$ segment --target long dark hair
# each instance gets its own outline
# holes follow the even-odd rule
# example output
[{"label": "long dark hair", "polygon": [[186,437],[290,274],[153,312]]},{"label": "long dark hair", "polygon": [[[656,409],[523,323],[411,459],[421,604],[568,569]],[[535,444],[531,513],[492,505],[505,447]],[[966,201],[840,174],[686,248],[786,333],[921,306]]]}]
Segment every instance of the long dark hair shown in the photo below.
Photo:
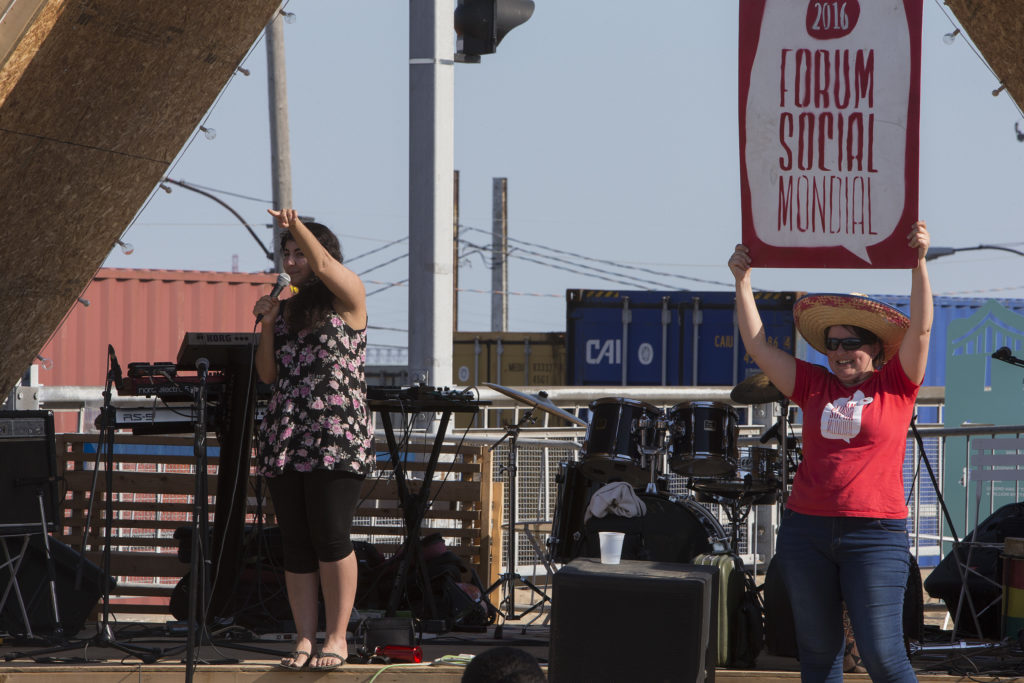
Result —
[{"label": "long dark hair", "polygon": [[[288,299],[283,312],[284,320],[291,332],[296,333],[307,328],[324,319],[334,311],[333,307],[334,295],[323,282],[313,275],[309,281],[300,287],[298,293]],[[327,226],[314,222],[305,222],[306,226],[318,241],[334,259],[342,264],[343,258],[339,240]],[[290,232],[284,232],[280,238],[282,252],[287,241],[295,241]]]}]

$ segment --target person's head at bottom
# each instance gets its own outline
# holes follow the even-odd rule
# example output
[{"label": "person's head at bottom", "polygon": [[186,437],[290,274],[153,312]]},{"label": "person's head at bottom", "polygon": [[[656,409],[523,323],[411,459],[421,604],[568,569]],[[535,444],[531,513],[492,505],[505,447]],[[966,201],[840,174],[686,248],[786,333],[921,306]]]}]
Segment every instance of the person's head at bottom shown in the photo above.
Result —
[{"label": "person's head at bottom", "polygon": [[467,666],[461,679],[462,683],[542,683],[547,680],[537,660],[531,655],[523,650],[506,646],[501,646],[488,649],[475,656]]}]

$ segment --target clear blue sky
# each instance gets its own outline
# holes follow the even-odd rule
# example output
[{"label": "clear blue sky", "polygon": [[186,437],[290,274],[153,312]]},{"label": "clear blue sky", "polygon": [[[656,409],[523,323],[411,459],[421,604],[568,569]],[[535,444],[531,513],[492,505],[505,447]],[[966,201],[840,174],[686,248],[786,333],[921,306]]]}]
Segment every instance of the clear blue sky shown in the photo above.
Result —
[{"label": "clear blue sky", "polygon": [[[455,168],[460,171],[462,237],[475,244],[489,245],[492,177],[509,178],[509,236],[515,248],[510,261],[511,331],[564,331],[566,288],[723,290],[732,287],[726,261],[740,235],[737,111],[737,2],[656,0],[636,5],[605,1],[536,0],[535,16],[507,36],[497,52],[476,65],[455,66]],[[298,20],[284,26],[295,207],[336,230],[352,269],[364,275],[369,293],[408,277],[405,241],[360,259],[355,257],[407,236],[408,102],[408,0],[292,0],[286,7]],[[949,46],[941,38],[953,28],[938,1],[924,0],[920,217],[928,221],[935,245],[961,247],[995,243],[1024,250],[1024,144],[1015,139],[1014,124],[1024,125],[1020,111],[1006,93],[992,97],[998,82],[961,36]],[[243,65],[252,76],[235,75],[204,122],[218,133],[213,141],[198,134],[184,149],[168,176],[239,195],[219,195],[269,239],[265,210],[271,197],[265,46],[261,38]],[[176,187],[171,195],[157,190],[123,238],[136,247],[131,257],[114,250],[105,266],[231,271],[235,254],[240,272],[264,271],[271,266],[237,220],[211,200]],[[939,295],[1024,298],[1024,259],[994,250],[952,255],[929,264],[935,291]],[[772,269],[755,272],[755,287],[788,291],[858,291],[877,294],[907,294],[910,280],[906,271]],[[371,345],[405,347],[408,289],[397,285],[370,295]],[[467,291],[460,295],[459,329],[471,332],[490,329],[490,295]],[[469,249],[460,270],[463,289],[490,290],[487,256]],[[556,264],[525,250],[569,259]]]}]

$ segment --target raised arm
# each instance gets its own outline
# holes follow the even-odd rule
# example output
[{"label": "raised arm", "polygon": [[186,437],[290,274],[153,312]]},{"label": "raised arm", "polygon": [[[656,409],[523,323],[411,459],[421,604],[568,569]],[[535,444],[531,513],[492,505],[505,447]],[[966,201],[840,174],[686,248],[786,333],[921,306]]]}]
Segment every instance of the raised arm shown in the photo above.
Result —
[{"label": "raised arm", "polygon": [[933,321],[933,302],[931,288],[926,266],[926,256],[930,243],[930,237],[924,221],[917,221],[908,235],[908,243],[911,248],[916,248],[918,253],[917,265],[912,271],[912,282],[910,298],[910,325],[900,345],[899,354],[901,364],[907,377],[916,384],[920,385],[924,379]]},{"label": "raised arm", "polygon": [[751,262],[748,248],[740,243],[729,260],[729,266],[735,278],[737,323],[746,349],[761,370],[775,386],[786,396],[791,396],[795,387],[796,369],[795,357],[769,343],[763,324],[754,299],[750,280]]},{"label": "raised arm", "polygon": [[365,288],[360,278],[352,271],[333,258],[298,217],[297,212],[293,209],[285,209],[280,211],[268,210],[282,229],[288,230],[305,256],[313,272],[328,288],[335,295],[337,311],[353,329],[363,329],[366,324],[366,297]]}]

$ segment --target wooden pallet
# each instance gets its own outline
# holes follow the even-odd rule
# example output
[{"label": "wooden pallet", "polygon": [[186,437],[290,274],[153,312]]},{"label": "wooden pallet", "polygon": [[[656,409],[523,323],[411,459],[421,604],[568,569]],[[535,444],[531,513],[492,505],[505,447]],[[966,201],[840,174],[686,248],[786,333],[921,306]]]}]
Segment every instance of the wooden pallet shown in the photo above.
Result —
[{"label": "wooden pallet", "polygon": [[[167,606],[172,590],[189,567],[178,559],[174,530],[191,525],[194,481],[191,437],[117,435],[113,471],[111,572],[119,581],[111,597],[115,611],[128,614],[168,614]],[[431,488],[432,503],[425,517],[423,535],[440,532],[448,548],[474,568],[486,586],[499,574],[503,484],[493,482],[490,451],[479,447],[462,447],[458,453],[446,445]],[[106,480],[101,462],[99,477],[95,477],[97,435],[63,434],[57,437],[59,471],[65,491],[58,514],[60,525],[54,537],[76,549],[85,548],[86,557],[99,565],[102,560]],[[372,542],[385,556],[395,553],[405,537],[396,489],[389,469],[380,469],[363,483],[362,500],[356,514],[352,538]],[[421,461],[430,444],[413,444],[408,447],[407,474],[412,492],[417,490],[426,465]],[[250,475],[246,515],[246,524],[256,522],[260,478]],[[208,491],[216,492],[217,458],[210,455]],[[275,524],[272,501],[263,493],[265,525]],[[377,442],[380,468],[390,467],[385,444]],[[96,500],[88,530],[86,524],[94,484]],[[217,508],[213,495],[209,503],[211,524]],[[218,445],[215,439],[208,440],[208,448]]]}]

